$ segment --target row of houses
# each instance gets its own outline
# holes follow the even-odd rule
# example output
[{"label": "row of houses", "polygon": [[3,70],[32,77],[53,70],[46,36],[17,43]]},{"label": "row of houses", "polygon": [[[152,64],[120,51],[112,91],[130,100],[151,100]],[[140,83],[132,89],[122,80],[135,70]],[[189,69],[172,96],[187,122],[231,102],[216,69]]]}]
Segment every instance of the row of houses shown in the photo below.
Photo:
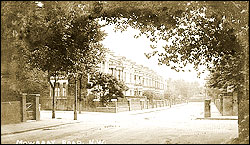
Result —
[{"label": "row of houses", "polygon": [[155,72],[149,68],[142,65],[139,65],[123,56],[119,56],[114,54],[114,52],[110,51],[108,51],[104,60],[101,64],[97,65],[99,66],[98,70],[104,73],[107,73],[111,74],[117,78],[118,80],[122,81],[127,85],[129,89],[125,92],[124,93],[125,96],[142,96],[144,91],[154,91],[156,95],[162,96],[167,88],[166,81],[163,77],[159,75]]},{"label": "row of houses", "polygon": [[[96,69],[101,72],[111,74],[114,76],[119,80],[124,82],[128,88],[128,90],[123,92],[126,97],[133,97],[137,96],[138,97],[143,96],[143,92],[146,91],[153,91],[156,95],[160,97],[164,95],[164,90],[168,89],[167,88],[167,81],[161,76],[149,68],[142,65],[139,65],[123,56],[116,55],[113,51],[108,50],[106,54],[105,59],[98,65]],[[57,82],[55,91],[55,95],[58,99],[63,98],[67,98],[69,89],[68,88],[68,84],[69,84],[68,80],[62,78],[57,81]],[[50,88],[50,98],[52,95],[52,88]]]}]

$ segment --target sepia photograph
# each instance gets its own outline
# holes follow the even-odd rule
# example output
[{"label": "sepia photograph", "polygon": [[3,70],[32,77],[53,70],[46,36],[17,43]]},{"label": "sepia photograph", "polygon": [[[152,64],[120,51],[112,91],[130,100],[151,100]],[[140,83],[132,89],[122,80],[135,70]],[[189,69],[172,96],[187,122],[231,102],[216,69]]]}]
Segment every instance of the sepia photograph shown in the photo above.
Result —
[{"label": "sepia photograph", "polygon": [[249,144],[249,1],[1,1],[1,144]]}]

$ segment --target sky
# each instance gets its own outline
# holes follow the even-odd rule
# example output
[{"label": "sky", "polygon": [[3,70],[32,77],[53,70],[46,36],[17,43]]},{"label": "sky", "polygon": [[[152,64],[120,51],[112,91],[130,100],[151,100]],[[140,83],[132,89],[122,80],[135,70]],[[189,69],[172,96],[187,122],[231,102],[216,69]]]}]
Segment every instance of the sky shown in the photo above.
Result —
[{"label": "sky", "polygon": [[[177,80],[182,79],[186,81],[191,82],[197,81],[198,82],[203,86],[205,82],[204,79],[208,73],[202,74],[200,79],[198,78],[197,77],[197,73],[191,66],[186,69],[191,69],[191,72],[177,72],[169,67],[165,65],[158,65],[158,63],[157,56],[147,59],[144,53],[147,53],[152,51],[151,47],[150,49],[150,44],[154,44],[145,36],[142,36],[138,38],[134,38],[134,35],[139,33],[139,30],[136,30],[130,27],[126,30],[128,31],[120,32],[121,31],[115,32],[114,29],[113,31],[114,27],[113,25],[109,25],[102,28],[107,34],[105,38],[102,42],[105,48],[108,48],[113,51],[118,55],[123,56],[135,62],[144,66],[146,66],[153,70],[166,79],[170,78],[174,80]],[[165,44],[164,43],[157,43],[157,47],[161,48],[161,46]]]}]

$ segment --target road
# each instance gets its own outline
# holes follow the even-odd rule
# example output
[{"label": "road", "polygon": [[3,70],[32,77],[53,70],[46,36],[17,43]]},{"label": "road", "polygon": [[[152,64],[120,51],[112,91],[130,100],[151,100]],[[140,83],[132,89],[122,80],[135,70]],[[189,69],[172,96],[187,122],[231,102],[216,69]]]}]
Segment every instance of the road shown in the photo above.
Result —
[{"label": "road", "polygon": [[[179,104],[171,107],[158,108],[158,110],[149,110],[145,112],[137,111],[115,113],[83,112],[82,114],[78,114],[78,120],[79,122],[56,127],[43,129],[21,133],[2,136],[1,139],[3,144],[8,143],[23,143],[37,141],[37,143],[43,143],[43,141],[47,143],[56,143],[60,144],[65,143],[97,143],[120,144],[188,144],[217,144],[224,143],[231,138],[237,137],[237,120],[197,120],[196,118],[201,116],[203,112],[203,102],[193,102],[186,104]],[[72,112],[56,113],[57,118],[66,119],[72,119],[73,116]],[[42,112],[41,119],[51,117],[51,112]]]}]

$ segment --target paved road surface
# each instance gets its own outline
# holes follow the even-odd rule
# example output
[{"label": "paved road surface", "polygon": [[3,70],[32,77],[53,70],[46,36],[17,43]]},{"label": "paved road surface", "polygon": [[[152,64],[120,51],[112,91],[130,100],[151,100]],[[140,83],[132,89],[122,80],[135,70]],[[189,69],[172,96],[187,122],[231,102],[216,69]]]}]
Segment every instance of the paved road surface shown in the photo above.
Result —
[{"label": "paved road surface", "polygon": [[[57,144],[66,143],[98,143],[135,144],[139,143],[146,144],[173,144],[177,143],[186,144],[205,144],[224,143],[232,138],[237,137],[237,120],[196,120],[197,117],[201,117],[203,113],[203,102],[193,102],[195,103],[181,104],[171,107],[157,108],[158,110],[139,111],[123,112],[117,114],[113,113],[85,112],[78,114],[78,119],[79,123],[69,124],[56,127],[32,131],[16,134],[1,136],[1,143],[26,143],[25,141],[29,142],[38,141],[37,143],[42,143],[42,141],[49,143],[59,143]],[[56,112],[56,117],[64,119],[73,119],[73,112]],[[52,113],[44,110],[41,114],[41,119],[49,119]]]}]

